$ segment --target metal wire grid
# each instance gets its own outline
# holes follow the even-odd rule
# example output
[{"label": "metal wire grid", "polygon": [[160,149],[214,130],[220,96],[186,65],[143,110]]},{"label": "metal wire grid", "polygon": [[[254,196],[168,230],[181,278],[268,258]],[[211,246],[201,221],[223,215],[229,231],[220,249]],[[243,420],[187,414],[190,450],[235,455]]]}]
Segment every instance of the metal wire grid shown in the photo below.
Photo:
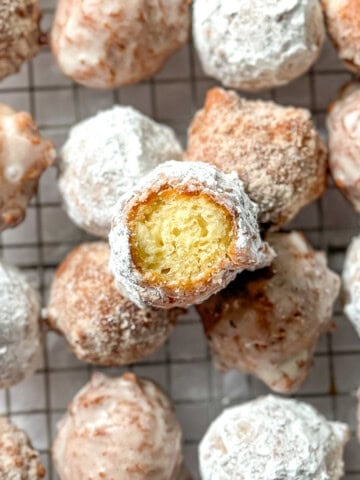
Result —
[{"label": "metal wire grid", "polygon": [[[192,114],[202,105],[205,91],[215,83],[201,73],[192,45],[190,43],[170,61],[164,72],[153,79],[138,86],[104,93],[85,89],[69,82],[58,73],[49,53],[45,50],[34,60],[26,65],[20,74],[0,84],[0,101],[31,112],[45,135],[61,144],[69,128],[77,121],[115,103],[131,104],[159,121],[173,126],[183,140]],[[184,430],[186,460],[197,479],[197,445],[210,421],[227,405],[250,399],[269,390],[253,377],[236,372],[220,375],[213,369],[197,317],[191,309],[163,349],[150,358],[130,368],[140,375],[148,376],[159,382],[173,398]],[[51,442],[54,436],[56,420],[64,413],[67,403],[78,389],[88,380],[93,368],[77,361],[68,351],[62,339],[51,333],[45,335],[43,364],[34,377],[11,389],[0,393],[0,412],[10,416],[13,421],[26,429],[41,453],[48,471],[47,480],[57,479],[50,459]],[[54,169],[44,175],[37,197],[30,206],[27,219],[21,227],[0,236],[0,253],[5,260],[19,265],[37,285],[45,305],[49,283],[53,270],[68,251],[80,242],[90,238],[71,224],[62,211],[56,188]],[[358,367],[360,359],[360,342],[338,306],[335,315],[337,331],[322,338],[317,350],[314,368],[307,382],[296,396],[313,404],[329,418],[345,421],[355,429],[355,401],[354,392],[360,382]],[[288,229],[295,228],[303,230],[314,246],[327,251],[331,267],[340,272],[345,250],[352,236],[359,232],[359,218],[331,184],[329,190],[323,198],[303,211]],[[327,45],[321,60],[309,74],[287,87],[266,92],[260,97],[311,108],[320,129],[324,130],[324,117],[328,102],[333,98],[338,87],[351,76],[337,63],[331,47]],[[360,480],[359,448],[354,437],[346,453],[347,479]],[[43,0],[44,24],[49,25],[54,11],[54,0]],[[119,373],[125,369],[100,369],[114,373]]]}]

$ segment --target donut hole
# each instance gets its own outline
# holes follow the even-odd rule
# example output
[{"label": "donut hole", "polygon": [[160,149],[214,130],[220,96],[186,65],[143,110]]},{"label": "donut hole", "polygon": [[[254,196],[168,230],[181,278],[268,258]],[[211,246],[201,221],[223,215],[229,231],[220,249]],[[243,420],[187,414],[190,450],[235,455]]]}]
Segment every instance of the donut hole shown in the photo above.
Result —
[{"label": "donut hole", "polygon": [[212,272],[228,261],[229,249],[234,237],[233,221],[229,212],[208,195],[200,193],[182,193],[172,190],[167,190],[153,196],[144,203],[135,206],[129,215],[130,241],[132,257],[136,266],[147,280],[155,284],[174,284],[184,287],[203,281],[210,276]]}]

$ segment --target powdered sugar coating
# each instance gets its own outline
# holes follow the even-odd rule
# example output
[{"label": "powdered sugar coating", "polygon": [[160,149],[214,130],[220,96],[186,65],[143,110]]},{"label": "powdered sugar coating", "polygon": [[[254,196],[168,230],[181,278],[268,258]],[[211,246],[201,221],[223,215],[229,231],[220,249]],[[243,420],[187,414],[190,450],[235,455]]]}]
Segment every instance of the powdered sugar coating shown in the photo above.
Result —
[{"label": "powdered sugar coating", "polygon": [[63,73],[83,85],[93,88],[114,88],[142,81],[158,72],[173,53],[187,42],[190,17],[188,0],[101,0],[60,0],[55,17],[51,36],[53,52]]},{"label": "powdered sugar coating", "polygon": [[226,288],[197,307],[203,322],[205,332],[217,366],[224,370],[235,368],[255,375],[275,391],[285,393],[297,390],[306,378],[313,362],[313,352],[321,333],[329,329],[332,319],[333,306],[340,290],[340,278],[328,268],[324,252],[315,252],[300,233],[295,231],[290,233],[275,233],[266,235],[266,239],[277,254],[270,268],[254,272],[240,274],[235,281]]},{"label": "powdered sugar coating", "polygon": [[31,116],[24,112],[16,112],[10,107],[0,104],[0,232],[6,228],[16,226],[24,219],[28,203],[36,191],[39,178],[44,170],[54,162],[56,153],[52,143],[41,138],[40,134]]},{"label": "powdered sugar coating", "polygon": [[14,425],[6,417],[0,417],[0,478],[3,480],[39,480],[45,477],[45,469],[41,463],[39,454],[33,449],[29,439],[25,433]]},{"label": "powdered sugar coating", "polygon": [[39,320],[40,316],[40,301],[38,295],[18,269],[0,262],[0,388],[7,388],[19,382],[33,373],[38,364],[40,353],[41,340]]},{"label": "powdered sugar coating", "polygon": [[202,480],[337,480],[344,474],[343,449],[349,437],[349,429],[345,424],[337,422],[329,422],[310,405],[290,399],[279,398],[269,395],[224,411],[212,424],[201,442],[199,451]]},{"label": "powdered sugar coating", "polygon": [[134,374],[128,373],[118,378],[111,378],[99,373],[95,373],[88,384],[77,394],[69,406],[67,413],[58,425],[58,433],[53,446],[53,455],[60,480],[86,479],[91,471],[92,478],[131,480],[185,480],[185,470],[183,466],[182,444],[182,434],[171,403],[167,396],[151,381],[137,379]]},{"label": "powdered sugar coating", "polygon": [[179,309],[159,310],[150,308],[140,309],[122,295],[115,285],[114,279],[109,270],[110,249],[106,242],[82,244],[73,250],[58,267],[52,283],[49,302],[45,315],[50,326],[64,335],[75,354],[81,360],[100,365],[118,366],[136,362],[153,353],[162,346],[173,330],[178,316],[183,312]]},{"label": "powdered sugar coating", "polygon": [[324,22],[320,5],[318,0],[233,0],[225,2],[221,0],[195,0],[193,29],[196,46],[205,72],[221,81],[225,86],[247,90],[256,90],[284,85],[307,71],[318,57],[325,38]]},{"label": "powdered sugar coating", "polygon": [[[111,250],[110,267],[119,286],[133,302],[140,307],[146,304],[163,308],[169,308],[175,306],[186,306],[203,301],[211,295],[225,287],[230,281],[234,279],[237,273],[245,269],[256,269],[269,264],[274,256],[272,249],[261,240],[257,220],[257,207],[249,198],[245,192],[242,183],[235,174],[226,174],[208,164],[197,162],[183,162],[169,161],[157,167],[139,182],[133,190],[123,195],[116,207],[116,212],[112,223],[112,227],[109,237]],[[135,205],[146,201],[150,195],[169,188],[182,192],[200,192],[206,194],[220,205],[224,206],[233,218],[236,226],[235,238],[233,244],[234,254],[225,267],[215,273],[206,283],[199,286],[194,290],[187,291],[179,288],[168,289],[160,286],[154,286],[147,284],[133,262],[130,245],[130,232],[128,226],[128,214]]]},{"label": "powdered sugar coating", "polygon": [[207,94],[204,108],[196,114],[189,128],[188,144],[186,158],[210,163],[227,172],[236,172],[244,183],[244,188],[252,200],[259,205],[259,221],[275,229],[288,222],[306,205],[324,193],[327,182],[327,150],[312,122],[310,112],[304,109],[280,106],[272,102],[245,100],[232,91],[227,91],[220,88],[212,88]]},{"label": "powdered sugar coating", "polygon": [[340,58],[350,70],[356,73],[360,73],[360,4],[358,0],[321,0],[328,30],[329,35],[335,47],[338,51]]},{"label": "powdered sugar coating", "polygon": [[351,83],[342,89],[341,93],[337,100],[330,106],[330,110],[327,119],[329,138],[330,164],[331,171],[336,184],[352,204],[356,211],[360,213],[360,83]]},{"label": "powdered sugar coating", "polygon": [[38,0],[1,0],[0,5],[0,79],[17,72],[25,61],[35,56],[40,48],[41,32],[39,27],[40,15]]},{"label": "powdered sugar coating", "polygon": [[344,312],[355,328],[360,337],[360,236],[358,236],[353,238],[347,252],[343,269],[343,273],[342,280],[343,278],[344,301]]},{"label": "powdered sugar coating", "polygon": [[170,159],[180,160],[182,156],[182,149],[172,129],[164,125],[159,124],[130,107],[115,106],[111,109],[102,112],[80,123],[71,129],[69,137],[62,150],[59,162],[59,186],[68,215],[78,226],[95,235],[105,237],[109,234],[114,207],[121,195],[131,189],[142,177],[159,164]]}]

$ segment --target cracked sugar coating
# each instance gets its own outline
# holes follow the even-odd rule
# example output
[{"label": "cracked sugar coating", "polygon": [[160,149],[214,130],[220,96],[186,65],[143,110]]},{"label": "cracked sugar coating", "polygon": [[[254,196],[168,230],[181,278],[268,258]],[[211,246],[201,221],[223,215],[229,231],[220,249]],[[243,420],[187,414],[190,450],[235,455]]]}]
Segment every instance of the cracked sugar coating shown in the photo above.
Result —
[{"label": "cracked sugar coating", "polygon": [[360,337],[360,236],[358,236],[353,238],[347,252],[343,269],[343,274],[342,278],[343,282],[344,304],[344,312],[355,328]]},{"label": "cracked sugar coating", "polygon": [[[133,302],[140,306],[145,304],[165,308],[176,306],[186,306],[203,301],[212,294],[222,289],[242,270],[260,268],[270,263],[274,254],[267,244],[262,242],[257,222],[257,206],[249,200],[236,174],[225,174],[213,166],[198,162],[183,162],[169,161],[156,168],[140,181],[133,190],[124,195],[117,205],[109,238],[111,250],[110,267],[119,286]],[[189,273],[194,262],[199,266],[199,274]],[[154,255],[153,269],[148,261],[153,253],[152,249],[158,254],[158,258]],[[174,270],[177,274],[183,265],[184,272],[171,276]],[[224,232],[225,238],[219,241],[219,233]],[[219,245],[219,252],[213,252],[214,245]],[[212,256],[207,257],[208,250],[212,252]]]},{"label": "cracked sugar coating", "polygon": [[0,388],[7,388],[19,382],[33,373],[38,364],[40,353],[41,339],[39,319],[40,315],[40,300],[38,295],[18,269],[0,262]]},{"label": "cracked sugar coating", "polygon": [[344,446],[349,437],[349,429],[345,424],[337,422],[329,422],[310,405],[290,399],[279,398],[269,395],[224,411],[212,424],[201,442],[199,452],[202,480],[339,480],[344,473],[343,452]]},{"label": "cracked sugar coating", "polygon": [[327,122],[329,137],[330,166],[331,172],[337,186],[344,194],[354,207],[356,211],[360,213],[360,82],[348,84],[342,89],[338,98],[330,107]]},{"label": "cracked sugar coating", "polygon": [[16,226],[24,220],[28,203],[36,191],[39,179],[44,170],[52,164],[56,154],[52,143],[41,138],[40,134],[31,116],[24,112],[18,112],[0,103],[0,232],[7,228]]},{"label": "cracked sugar coating", "polygon": [[304,109],[280,106],[272,102],[245,100],[232,91],[214,88],[207,93],[204,109],[200,110],[195,116],[189,129],[188,145],[186,158],[210,163],[227,172],[237,172],[250,198],[259,206],[259,221],[276,229],[288,222],[306,205],[322,195],[326,187],[327,179],[327,153],[326,148],[312,122],[310,112]]},{"label": "cracked sugar coating", "polygon": [[321,0],[329,35],[333,43],[339,54],[340,58],[349,69],[356,73],[360,73],[360,4],[358,0]]},{"label": "cracked sugar coating", "polygon": [[284,85],[306,72],[317,59],[321,50],[325,36],[323,16],[318,0],[234,0],[226,2],[219,0],[195,0],[193,28],[195,43],[205,73],[219,80],[224,86],[252,91]]},{"label": "cracked sugar coating", "polygon": [[45,477],[45,469],[41,463],[39,454],[34,450],[28,437],[24,432],[14,425],[5,417],[0,417],[0,478],[3,480],[39,480]]},{"label": "cracked sugar coating", "polygon": [[157,73],[173,53],[187,42],[189,30],[190,16],[188,0],[102,0],[60,0],[55,17],[51,36],[53,52],[63,73],[77,82],[92,88],[114,88],[139,82]]},{"label": "cracked sugar coating", "polygon": [[329,329],[332,317],[333,305],[338,295],[340,287],[340,278],[327,268],[326,258],[323,252],[315,252],[300,233],[293,232],[289,234],[279,233],[268,234],[266,239],[277,254],[270,268],[252,272],[244,272],[224,290],[213,296],[197,308],[200,314],[216,366],[224,370],[235,368],[255,375],[275,391],[285,393],[297,390],[306,378],[312,364],[314,350],[321,333]]},{"label": "cracked sugar coating", "polygon": [[52,449],[56,467],[61,480],[86,479],[91,471],[92,478],[131,480],[185,480],[185,469],[183,464],[181,428],[175,416],[173,407],[169,398],[151,381],[139,379],[130,372],[118,378],[111,378],[99,373],[95,373],[88,384],[78,393],[70,404],[67,413],[58,425],[58,433]]},{"label": "cracked sugar coating", "polygon": [[183,312],[179,309],[159,310],[150,308],[140,309],[122,295],[115,285],[114,279],[109,270],[110,249],[107,243],[85,243],[73,250],[60,265],[57,270],[51,287],[50,298],[45,315],[50,326],[64,335],[75,354],[81,360],[101,365],[124,365],[136,362],[153,353],[162,346],[173,330],[178,316]]},{"label": "cracked sugar coating", "polygon": [[170,159],[180,160],[182,156],[182,149],[172,129],[156,122],[130,107],[115,106],[111,109],[99,113],[72,128],[69,137],[62,150],[59,162],[59,186],[68,215],[80,227],[94,235],[105,237],[109,234],[114,207],[121,195],[131,189],[142,177],[159,164]]},{"label": "cracked sugar coating", "polygon": [[39,27],[40,15],[38,0],[1,0],[0,5],[0,80],[9,75],[16,73],[25,61],[35,56],[40,48],[42,34]]}]

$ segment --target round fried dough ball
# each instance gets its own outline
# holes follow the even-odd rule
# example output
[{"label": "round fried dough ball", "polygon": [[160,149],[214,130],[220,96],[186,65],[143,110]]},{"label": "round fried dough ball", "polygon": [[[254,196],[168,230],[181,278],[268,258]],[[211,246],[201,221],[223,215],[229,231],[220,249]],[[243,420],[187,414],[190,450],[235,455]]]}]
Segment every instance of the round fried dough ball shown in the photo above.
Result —
[{"label": "round fried dough ball", "polygon": [[323,252],[314,251],[300,232],[267,234],[266,239],[275,251],[276,256],[271,266],[264,270],[240,274],[232,284],[197,307],[203,322],[204,329],[216,364],[220,369],[226,370],[235,368],[255,375],[275,391],[285,393],[297,390],[306,378],[312,365],[313,353],[321,333],[330,328],[334,303],[338,295],[340,287],[340,279],[336,274],[327,268],[327,261]]},{"label": "round fried dough ball", "polygon": [[5,417],[0,417],[0,478],[3,480],[39,480],[45,477],[45,470],[40,460],[39,454],[34,450],[28,437],[24,432],[14,425]]},{"label": "round fried dough ball", "polygon": [[350,435],[349,429],[345,424],[338,422],[329,422],[310,405],[291,399],[286,399],[269,395],[226,410],[211,424],[200,444],[199,455],[202,480],[272,480],[276,479],[297,480],[339,480],[344,473],[343,451]]},{"label": "round fried dough ball", "polygon": [[195,0],[193,29],[195,44],[205,73],[215,78],[228,87],[252,91],[284,85],[306,72],[318,58],[325,38],[324,22],[319,0]]},{"label": "round fried dough ball", "polygon": [[244,184],[245,189],[251,199],[259,205],[259,222],[276,229],[288,222],[305,206],[323,194],[327,183],[327,153],[326,148],[314,126],[308,110],[291,107],[283,107],[272,102],[247,100],[238,96],[235,92],[214,88],[207,93],[204,108],[196,114],[189,129],[186,159],[210,163],[227,172],[236,172]]},{"label": "round fried dough ball", "polygon": [[86,0],[60,0],[55,17],[51,36],[53,52],[62,71],[75,81],[91,88],[114,88],[139,82],[157,73],[173,53],[187,42],[190,16],[188,0],[104,0],[100,1]]},{"label": "round fried dough ball", "polygon": [[356,73],[360,73],[360,4],[358,0],[321,0],[328,30],[329,35],[333,43],[339,54],[340,58],[349,69]]},{"label": "round fried dough ball", "polygon": [[40,321],[40,300],[37,292],[33,289],[24,276],[18,269],[0,262],[0,388],[7,388],[18,383],[33,373],[39,362],[41,342]]},{"label": "round fried dough ball", "polygon": [[42,41],[42,34],[40,30],[39,23],[41,18],[38,0],[1,0],[0,7],[0,80],[9,75],[16,73],[24,62],[37,54],[40,48]]},{"label": "round fried dough ball", "polygon": [[343,87],[337,99],[330,107],[327,119],[329,138],[330,167],[332,175],[337,186],[351,203],[356,211],[360,213],[360,84],[355,82]]},{"label": "round fried dough ball", "polygon": [[39,179],[44,170],[50,166],[55,159],[56,153],[52,143],[42,138],[32,118],[28,113],[15,111],[6,105],[0,104],[0,232],[7,228],[16,226],[24,220],[27,206],[37,189]]},{"label": "round fried dough ball", "polygon": [[110,267],[120,288],[139,306],[150,305],[162,308],[185,307],[195,303],[199,303],[226,286],[242,270],[259,268],[270,263],[274,253],[261,239],[257,219],[257,207],[250,200],[236,174],[225,174],[213,166],[200,162],[182,162],[170,161],[162,164],[147,175],[131,190],[120,199],[116,207],[109,238],[111,250]]},{"label": "round fried dough ball", "polygon": [[140,360],[153,353],[162,346],[173,331],[176,321],[182,310],[178,309],[162,310],[151,308],[139,308],[124,296],[117,288],[109,268],[110,249],[107,243],[99,242],[82,244],[74,249],[58,267],[52,283],[49,302],[45,315],[50,326],[54,329],[63,334],[72,350],[80,360],[100,365],[116,366],[129,364]]},{"label": "round fried dough ball", "polygon": [[118,378],[111,378],[99,373],[95,373],[88,384],[77,394],[69,406],[68,411],[58,425],[58,431],[52,450],[56,467],[61,480],[88,480],[90,471],[93,478],[132,480],[181,480],[190,479],[183,464],[181,428],[176,418],[169,398],[151,381],[136,378],[134,374],[128,373]]}]

